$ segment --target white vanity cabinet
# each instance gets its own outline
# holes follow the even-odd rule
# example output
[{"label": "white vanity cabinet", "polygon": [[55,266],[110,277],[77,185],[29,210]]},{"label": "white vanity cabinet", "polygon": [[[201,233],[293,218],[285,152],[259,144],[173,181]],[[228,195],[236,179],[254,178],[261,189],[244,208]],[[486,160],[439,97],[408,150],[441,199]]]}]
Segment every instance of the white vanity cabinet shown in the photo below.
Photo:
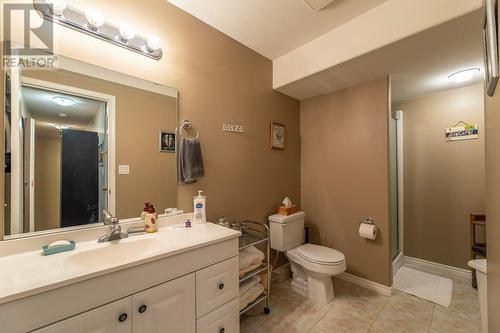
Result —
[{"label": "white vanity cabinet", "polygon": [[39,293],[35,293],[0,304],[0,333],[7,333],[155,333],[239,333],[239,289],[238,240],[236,236],[172,255],[116,270],[59,286]]}]

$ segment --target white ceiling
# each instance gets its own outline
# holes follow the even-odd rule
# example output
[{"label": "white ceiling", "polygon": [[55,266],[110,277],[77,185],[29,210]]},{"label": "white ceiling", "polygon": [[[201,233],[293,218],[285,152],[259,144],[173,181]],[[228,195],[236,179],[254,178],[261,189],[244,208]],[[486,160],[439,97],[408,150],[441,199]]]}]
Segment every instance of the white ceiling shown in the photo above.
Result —
[{"label": "white ceiling", "polygon": [[[49,91],[26,86],[22,87],[22,98],[32,118],[39,121],[69,124],[77,126],[87,126],[90,122],[94,120],[96,116],[99,112],[104,102],[70,95],[62,93]],[[60,106],[53,101],[53,96],[62,96],[75,100],[77,104],[69,106]],[[58,113],[64,113],[68,117],[60,117]]]},{"label": "white ceiling", "polygon": [[301,100],[318,95],[348,87],[366,81],[375,79],[390,74],[392,79],[392,98],[394,102],[404,100],[431,93],[481,82],[483,78],[483,73],[476,76],[475,80],[461,84],[457,84],[449,80],[448,76],[452,73],[465,68],[476,67],[483,69],[482,49],[481,10],[473,12],[392,44],[280,88],[279,91]]},{"label": "white ceiling", "polygon": [[[166,0],[171,3],[266,57],[273,60],[291,51],[341,25],[386,1],[387,0],[336,0],[319,11],[315,11],[303,0],[170,0]],[[311,2],[320,5],[327,2],[315,0]]]},{"label": "white ceiling", "polygon": [[[85,129],[103,113],[105,102],[70,95],[62,93],[43,90],[27,86],[22,86],[22,98],[25,106],[30,117],[34,119],[38,125],[42,127],[53,128],[52,124],[61,124],[68,125],[72,128],[77,129]],[[53,96],[61,96],[71,98],[78,102],[77,104],[69,106],[60,106],[53,101]],[[66,117],[60,117],[60,113],[66,114]]]}]

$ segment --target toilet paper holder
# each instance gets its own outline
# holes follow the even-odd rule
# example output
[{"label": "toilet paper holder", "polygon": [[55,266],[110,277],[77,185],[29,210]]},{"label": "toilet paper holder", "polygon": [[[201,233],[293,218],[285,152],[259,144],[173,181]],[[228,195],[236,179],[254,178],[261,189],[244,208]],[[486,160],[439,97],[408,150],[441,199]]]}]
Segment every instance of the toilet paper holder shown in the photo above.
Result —
[{"label": "toilet paper holder", "polygon": [[373,218],[367,218],[366,220],[362,221],[359,222],[359,224],[365,223],[366,224],[376,225],[375,224],[375,219]]}]

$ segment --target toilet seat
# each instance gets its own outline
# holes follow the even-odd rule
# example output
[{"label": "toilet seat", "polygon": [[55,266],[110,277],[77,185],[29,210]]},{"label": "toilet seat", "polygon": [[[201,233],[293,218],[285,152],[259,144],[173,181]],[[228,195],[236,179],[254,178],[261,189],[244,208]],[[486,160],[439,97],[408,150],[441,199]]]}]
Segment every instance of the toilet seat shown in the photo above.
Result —
[{"label": "toilet seat", "polygon": [[286,251],[286,255],[290,261],[294,262],[302,267],[311,274],[324,274],[332,276],[342,273],[346,270],[346,263],[345,259],[337,262],[318,262],[313,260],[313,258],[306,257],[299,252],[299,247]]},{"label": "toilet seat", "polygon": [[323,265],[341,265],[345,262],[345,258],[344,254],[336,250],[327,247],[310,244],[306,244],[300,246],[296,248],[297,254],[307,261],[318,264]]}]

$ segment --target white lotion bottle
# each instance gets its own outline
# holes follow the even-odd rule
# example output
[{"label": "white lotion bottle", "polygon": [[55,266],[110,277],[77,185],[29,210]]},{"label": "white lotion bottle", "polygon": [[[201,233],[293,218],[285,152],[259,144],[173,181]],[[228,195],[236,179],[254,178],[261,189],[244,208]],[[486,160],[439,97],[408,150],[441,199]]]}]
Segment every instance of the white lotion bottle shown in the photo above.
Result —
[{"label": "white lotion bottle", "polygon": [[198,195],[194,197],[193,204],[194,202],[193,222],[196,223],[206,223],[206,196],[203,196],[202,193],[204,191],[198,190]]}]

